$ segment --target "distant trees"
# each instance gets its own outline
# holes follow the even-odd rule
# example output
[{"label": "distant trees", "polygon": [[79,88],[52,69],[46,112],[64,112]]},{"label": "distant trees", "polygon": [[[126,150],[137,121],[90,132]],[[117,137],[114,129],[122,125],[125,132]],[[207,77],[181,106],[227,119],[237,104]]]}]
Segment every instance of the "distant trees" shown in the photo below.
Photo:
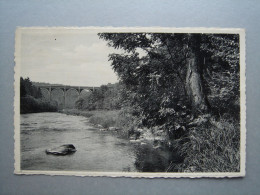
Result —
[{"label": "distant trees", "polygon": [[53,112],[57,111],[57,107],[53,105],[52,105],[48,102],[43,101],[40,99],[42,96],[40,89],[33,85],[29,78],[24,79],[24,78],[21,77],[20,80],[20,113],[22,114],[26,113],[45,112]]},{"label": "distant trees", "polygon": [[42,96],[40,89],[33,85],[29,78],[28,77],[24,79],[25,78],[20,77],[20,95],[21,97],[25,97],[27,95],[31,96],[35,98],[41,98]]}]

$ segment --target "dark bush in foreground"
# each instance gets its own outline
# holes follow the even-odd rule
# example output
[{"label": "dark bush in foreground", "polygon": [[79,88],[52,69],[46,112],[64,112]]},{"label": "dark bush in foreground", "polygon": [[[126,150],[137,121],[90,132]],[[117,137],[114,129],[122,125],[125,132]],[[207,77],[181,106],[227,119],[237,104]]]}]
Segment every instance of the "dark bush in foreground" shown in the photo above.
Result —
[{"label": "dark bush in foreground", "polygon": [[29,113],[46,112],[55,112],[57,111],[57,107],[50,104],[50,103],[43,101],[39,99],[37,99],[31,96],[27,96],[25,97],[21,97],[20,100],[20,113],[22,114]]}]

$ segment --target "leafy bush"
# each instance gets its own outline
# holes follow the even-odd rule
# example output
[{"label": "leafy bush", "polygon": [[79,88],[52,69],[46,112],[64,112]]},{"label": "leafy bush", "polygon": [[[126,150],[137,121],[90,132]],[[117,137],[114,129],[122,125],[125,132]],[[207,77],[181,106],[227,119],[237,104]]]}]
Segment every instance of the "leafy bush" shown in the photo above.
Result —
[{"label": "leafy bush", "polygon": [[31,96],[35,98],[41,98],[42,96],[40,89],[34,86],[28,77],[25,79],[21,77],[20,80],[20,97],[25,97],[27,95]]},{"label": "leafy bush", "polygon": [[88,95],[80,98],[76,103],[76,108],[82,110],[111,110],[120,109],[122,100],[120,91],[122,90],[122,86],[118,83],[114,84],[103,85]]},{"label": "leafy bush", "polygon": [[34,86],[30,80],[29,78],[23,79],[21,76],[20,81],[20,113],[22,114],[27,113],[46,112],[53,112],[57,111],[57,106],[55,105],[53,105],[48,102],[44,101],[40,99],[42,96],[40,89]]},{"label": "leafy bush", "polygon": [[46,112],[55,112],[57,111],[57,107],[39,99],[33,98],[35,97],[30,96],[26,95],[28,96],[22,97],[20,99],[20,113],[22,114],[29,113]]}]

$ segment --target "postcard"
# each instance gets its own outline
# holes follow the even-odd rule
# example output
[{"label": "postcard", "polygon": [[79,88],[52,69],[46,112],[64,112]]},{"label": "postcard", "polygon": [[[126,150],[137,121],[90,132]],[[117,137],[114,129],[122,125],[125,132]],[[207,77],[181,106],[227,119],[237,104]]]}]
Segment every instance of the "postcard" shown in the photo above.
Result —
[{"label": "postcard", "polygon": [[137,27],[18,27],[16,31],[15,50],[15,96],[14,100],[15,152],[15,174],[31,175],[36,174],[57,175],[160,178],[199,177],[245,177],[246,120],[245,45],[245,29]]}]

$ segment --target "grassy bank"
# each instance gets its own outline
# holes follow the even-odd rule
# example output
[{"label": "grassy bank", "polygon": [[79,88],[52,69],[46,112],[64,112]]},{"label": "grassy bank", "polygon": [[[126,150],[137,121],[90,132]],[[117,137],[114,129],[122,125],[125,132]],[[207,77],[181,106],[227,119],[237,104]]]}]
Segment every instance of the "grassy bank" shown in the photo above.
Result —
[{"label": "grassy bank", "polygon": [[[86,111],[74,109],[69,110],[63,110],[62,113],[63,113],[88,117],[90,122],[101,129],[107,130],[112,127],[116,127],[117,131],[116,131],[119,135],[127,137],[135,143],[150,143],[140,148],[149,146],[149,150],[161,153],[166,149],[171,149],[166,161],[166,171],[170,172],[174,171],[181,172],[236,172],[240,170],[240,141],[239,122],[227,120],[222,118],[218,119],[211,117],[205,119],[195,120],[192,125],[188,126],[185,135],[180,138],[172,140],[167,140],[164,132],[157,131],[157,133],[152,133],[151,129],[144,128],[139,131],[140,135],[136,137],[130,132],[137,128],[137,126],[126,111],[120,110],[104,110]],[[170,143],[169,148],[161,143]]]},{"label": "grassy bank", "polygon": [[79,116],[83,116],[89,118],[89,122],[100,129],[101,130],[108,130],[115,131],[121,136],[126,138],[127,137],[131,139],[131,135],[133,137],[135,133],[141,134],[139,133],[141,132],[134,131],[137,129],[137,125],[134,121],[132,117],[127,110],[92,110],[92,111],[73,109],[64,109],[60,111],[59,112],[71,115]]},{"label": "grassy bank", "polygon": [[91,111],[74,109],[63,109],[61,112],[66,114],[80,116],[88,117],[89,118],[89,122],[97,126],[98,125],[102,126],[103,128],[116,127],[121,128],[121,126],[118,121],[117,119],[118,119],[120,114],[120,110],[95,110]]},{"label": "grassy bank", "polygon": [[216,119],[212,118],[202,123],[190,128],[187,135],[180,139],[174,141],[176,147],[179,154],[184,157],[184,162],[174,168],[181,172],[236,172],[240,170],[240,138],[239,123],[234,121],[229,121],[225,119]]}]

